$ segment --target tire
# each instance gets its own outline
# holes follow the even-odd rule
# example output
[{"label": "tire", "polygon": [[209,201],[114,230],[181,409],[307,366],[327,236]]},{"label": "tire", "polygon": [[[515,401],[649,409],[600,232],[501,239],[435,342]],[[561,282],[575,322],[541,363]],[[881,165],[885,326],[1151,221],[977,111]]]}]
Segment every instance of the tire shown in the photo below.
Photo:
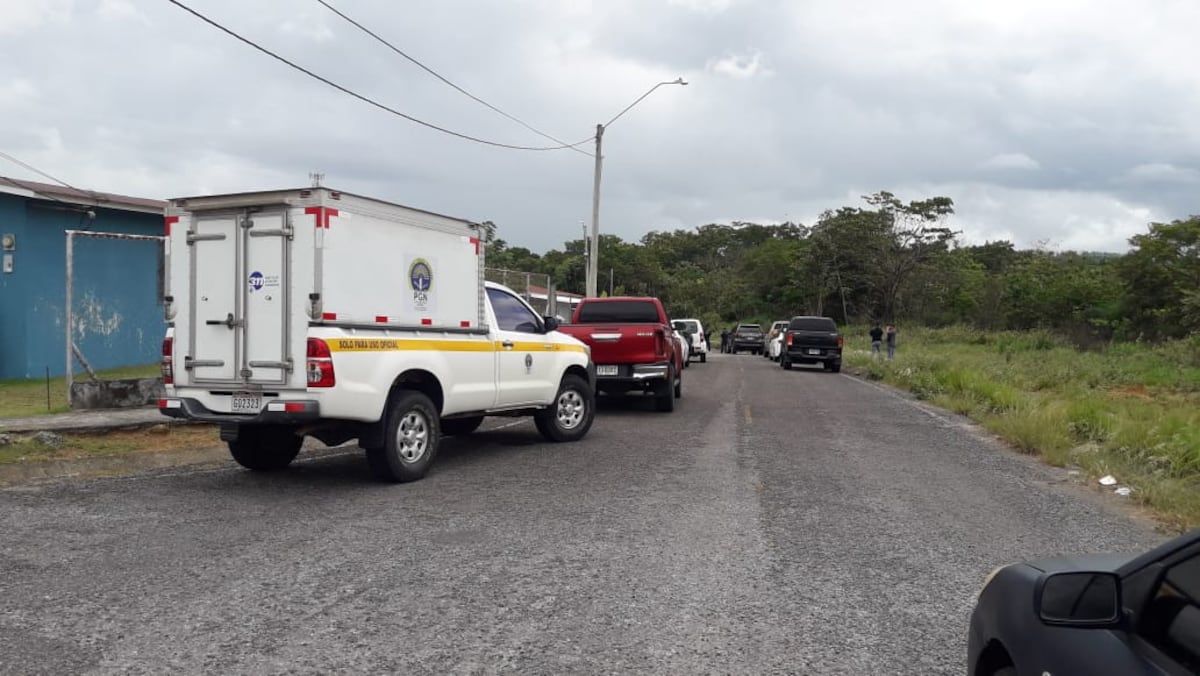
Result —
[{"label": "tire", "polygon": [[682,397],[682,377],[678,377],[676,381],[673,388],[673,395],[676,400]]},{"label": "tire", "polygon": [[281,470],[289,466],[298,454],[303,442],[303,437],[295,434],[292,428],[284,426],[262,425],[247,425],[239,427],[237,440],[226,442],[234,460],[241,466],[251,470],[264,472]]},{"label": "tire", "polygon": [[674,385],[676,374],[672,366],[668,372],[668,377],[657,389],[655,396],[655,402],[656,410],[660,412],[672,412],[675,406]]},{"label": "tire", "polygon": [[839,373],[841,369],[841,363],[837,362],[832,364],[828,366],[828,370],[833,373]]},{"label": "tire", "polygon": [[443,436],[449,436],[466,435],[475,431],[483,422],[485,416],[476,416],[472,417],[444,419],[440,421],[440,428]]},{"label": "tire", "polygon": [[701,353],[700,356],[700,363],[706,363],[707,359],[707,353]]},{"label": "tire", "polygon": [[535,426],[545,439],[556,442],[567,442],[576,441],[584,437],[593,423],[595,412],[595,396],[584,379],[578,376],[568,374],[563,377],[553,403],[549,407],[540,410],[534,414]]},{"label": "tire", "polygon": [[402,390],[394,394],[387,410],[384,434],[384,447],[367,449],[367,457],[372,473],[378,480],[392,483],[415,481],[425,476],[436,455],[440,438],[439,417],[431,400],[420,391]]},{"label": "tire", "polygon": [[1017,676],[1017,672],[1014,666],[1009,665],[998,669],[991,672],[991,676]]},{"label": "tire", "polygon": [[785,358],[781,357],[780,362],[781,367],[785,370],[791,370],[792,366],[791,361]]}]

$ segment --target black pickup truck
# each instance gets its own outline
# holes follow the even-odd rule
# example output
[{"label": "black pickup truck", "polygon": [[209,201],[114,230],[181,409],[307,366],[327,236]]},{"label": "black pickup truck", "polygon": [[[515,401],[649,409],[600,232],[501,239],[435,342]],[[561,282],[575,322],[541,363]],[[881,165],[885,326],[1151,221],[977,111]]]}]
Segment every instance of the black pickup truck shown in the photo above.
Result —
[{"label": "black pickup truck", "polygon": [[821,363],[826,371],[840,372],[844,339],[833,320],[827,317],[805,316],[796,316],[791,319],[784,334],[780,360],[781,368],[790,370],[793,364],[804,364]]}]

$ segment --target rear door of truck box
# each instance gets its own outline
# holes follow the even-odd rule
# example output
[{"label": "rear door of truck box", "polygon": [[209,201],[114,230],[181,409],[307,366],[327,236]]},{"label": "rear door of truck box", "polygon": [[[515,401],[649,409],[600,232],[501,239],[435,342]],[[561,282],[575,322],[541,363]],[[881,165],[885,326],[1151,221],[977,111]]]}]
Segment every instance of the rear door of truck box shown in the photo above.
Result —
[{"label": "rear door of truck box", "polygon": [[[197,386],[276,387],[287,386],[298,368],[302,376],[304,353],[297,351],[292,329],[291,266],[294,230],[288,208],[281,206],[193,212],[185,234],[189,269],[187,331],[183,338],[186,351],[184,361],[188,384]],[[243,406],[248,409],[255,403],[246,401]]]}]

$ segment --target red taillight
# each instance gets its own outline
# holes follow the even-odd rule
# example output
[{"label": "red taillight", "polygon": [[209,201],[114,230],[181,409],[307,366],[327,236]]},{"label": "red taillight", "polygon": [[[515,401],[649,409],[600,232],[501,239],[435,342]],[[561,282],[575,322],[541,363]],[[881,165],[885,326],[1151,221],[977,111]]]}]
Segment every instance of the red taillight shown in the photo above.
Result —
[{"label": "red taillight", "polygon": [[309,387],[332,387],[336,384],[331,352],[327,343],[323,340],[315,338],[307,338],[307,383]]},{"label": "red taillight", "polygon": [[840,335],[839,335],[837,339],[837,345],[839,349],[844,347],[844,337]]},{"label": "red taillight", "polygon": [[786,334],[786,345],[790,347],[793,343],[793,336],[790,334]]},{"label": "red taillight", "polygon": [[173,384],[173,337],[166,337],[162,343],[162,356],[160,366],[161,375],[164,383],[168,385]]}]

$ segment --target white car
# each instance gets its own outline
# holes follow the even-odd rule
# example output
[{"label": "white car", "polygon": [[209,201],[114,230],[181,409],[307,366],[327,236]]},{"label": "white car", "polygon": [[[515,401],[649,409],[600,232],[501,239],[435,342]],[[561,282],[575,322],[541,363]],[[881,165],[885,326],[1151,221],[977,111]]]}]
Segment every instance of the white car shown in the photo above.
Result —
[{"label": "white car", "polygon": [[702,363],[707,362],[707,355],[709,348],[707,340],[702,324],[698,319],[689,318],[685,319],[672,320],[672,325],[677,332],[686,331],[691,334],[691,341],[687,355],[689,359],[696,357]]}]

